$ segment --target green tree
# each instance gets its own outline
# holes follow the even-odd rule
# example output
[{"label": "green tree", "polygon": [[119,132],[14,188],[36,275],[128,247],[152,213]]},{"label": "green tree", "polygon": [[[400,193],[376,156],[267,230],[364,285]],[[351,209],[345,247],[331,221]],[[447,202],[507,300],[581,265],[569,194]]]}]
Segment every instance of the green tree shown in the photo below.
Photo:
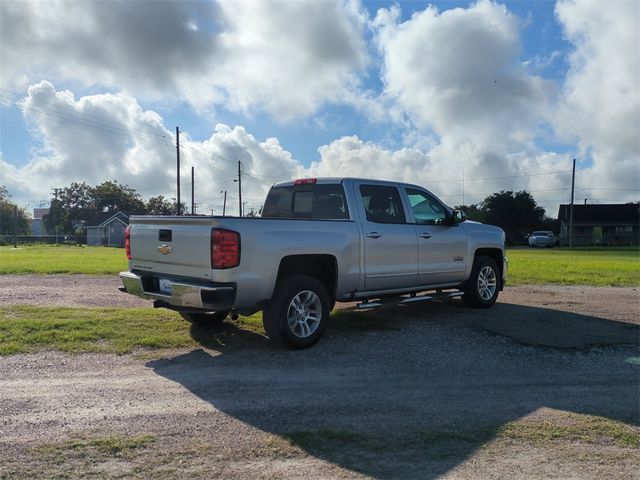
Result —
[{"label": "green tree", "polygon": [[11,201],[11,196],[4,185],[0,185],[0,234],[7,235],[25,235],[30,234],[30,217],[28,211],[22,207],[18,207],[15,203]]},{"label": "green tree", "polygon": [[499,226],[505,231],[508,243],[512,243],[520,241],[526,233],[539,227],[542,223],[545,217],[545,211],[542,207],[538,206],[531,194],[525,191],[514,192],[512,191],[500,191],[485,198],[483,202],[479,205],[480,209],[483,213],[484,222]]},{"label": "green tree", "polygon": [[44,218],[44,225],[48,231],[56,231],[56,227],[59,233],[64,234],[74,234],[81,230],[94,216],[96,212],[96,207],[94,197],[94,188],[84,182],[74,182],[69,186],[58,190],[57,193],[51,201],[49,212]]},{"label": "green tree", "polygon": [[477,203],[472,205],[464,205],[456,206],[455,208],[460,210],[464,212],[466,217],[470,220],[479,222],[484,223],[484,213]]},{"label": "green tree", "polygon": [[95,187],[94,192],[94,199],[96,208],[98,212],[105,212],[114,213],[121,211],[136,213],[146,213],[146,206],[138,193],[132,188],[127,185],[123,185],[115,181],[107,181]]},{"label": "green tree", "polygon": [[146,210],[148,214],[155,215],[174,215],[176,212],[176,207],[175,202],[171,202],[162,195],[149,198],[149,199],[146,205]]}]

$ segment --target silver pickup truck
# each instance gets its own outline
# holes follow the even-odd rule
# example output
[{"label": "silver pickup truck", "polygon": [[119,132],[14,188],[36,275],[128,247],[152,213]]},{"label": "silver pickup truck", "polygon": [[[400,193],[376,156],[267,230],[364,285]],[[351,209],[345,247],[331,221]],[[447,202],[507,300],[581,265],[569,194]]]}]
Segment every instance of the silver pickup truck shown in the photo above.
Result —
[{"label": "silver pickup truck", "polygon": [[383,305],[459,296],[471,307],[489,307],[494,304],[507,276],[504,233],[500,228],[466,220],[463,213],[447,206],[426,189],[416,185],[355,178],[319,178],[297,180],[275,184],[268,193],[261,218],[206,216],[132,216],[125,239],[130,271],[120,273],[125,292],[154,301],[154,306],[177,310],[188,321],[218,325],[228,316],[246,315],[262,310],[265,331],[275,343],[292,348],[304,348],[313,345],[322,336],[335,302],[359,302],[358,307],[367,308]]}]

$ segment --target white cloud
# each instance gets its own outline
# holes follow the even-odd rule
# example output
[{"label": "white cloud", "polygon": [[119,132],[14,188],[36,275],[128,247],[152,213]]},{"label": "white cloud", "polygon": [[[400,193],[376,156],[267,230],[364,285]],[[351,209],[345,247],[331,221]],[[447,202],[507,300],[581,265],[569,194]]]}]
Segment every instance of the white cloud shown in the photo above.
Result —
[{"label": "white cloud", "polygon": [[537,124],[544,119],[548,105],[553,93],[553,85],[539,77],[528,75],[518,58],[520,52],[518,19],[503,6],[482,0],[465,9],[455,8],[439,13],[435,7],[429,7],[403,22],[399,20],[400,12],[397,7],[379,11],[373,24],[377,31],[377,44],[384,57],[383,78],[387,94],[396,99],[399,106],[411,119],[419,129],[432,128],[441,136],[486,146],[498,144],[511,147],[526,144],[535,136]]},{"label": "white cloud", "polygon": [[[228,210],[235,213],[237,206],[237,184],[232,182],[236,177],[238,160],[242,161],[244,201],[247,209],[260,207],[270,185],[276,181],[311,176],[350,176],[398,180],[424,185],[452,205],[479,202],[487,194],[502,188],[518,189],[555,186],[554,179],[533,176],[529,178],[476,180],[481,177],[529,172],[537,173],[557,170],[558,157],[551,155],[492,153],[470,142],[459,142],[446,138],[428,151],[415,148],[387,149],[373,142],[365,142],[356,136],[345,136],[319,148],[320,159],[305,168],[273,137],[260,142],[243,127],[218,124],[208,140],[200,142],[192,140],[187,131],[181,134],[182,200],[190,203],[190,168],[194,165],[196,173],[196,200],[201,212],[214,208],[219,214],[222,203],[221,190],[228,190]],[[161,194],[168,198],[175,197],[175,139],[156,112],[143,110],[134,98],[123,94],[102,94],[77,98],[70,91],[56,91],[50,82],[41,82],[30,87],[28,95],[20,103],[34,136],[40,139],[40,146],[33,150],[33,159],[23,167],[13,166],[0,159],[0,176],[18,202],[34,203],[49,196],[51,188],[65,186],[74,181],[84,181],[93,185],[113,179],[133,187],[144,197]],[[465,195],[463,199],[462,170],[461,165],[465,165]],[[540,199],[557,197],[558,192],[535,196]],[[483,166],[492,164],[498,169],[489,171]]]},{"label": "white cloud", "polygon": [[357,0],[335,0],[322,2],[251,1],[233,2],[126,1],[94,2],[52,1],[43,2],[3,1],[0,5],[0,56],[4,70],[1,82],[3,87],[15,90],[42,78],[77,82],[81,85],[115,88],[137,97],[166,101],[186,100],[198,110],[220,105],[238,111],[266,110],[282,121],[309,114],[326,102],[339,102],[358,95],[358,75],[367,64],[367,47],[364,39],[367,17]]},{"label": "white cloud", "polygon": [[[175,135],[164,126],[162,118],[154,111],[144,111],[133,97],[122,94],[106,94],[86,96],[78,99],[69,91],[57,91],[50,82],[44,81],[29,87],[27,96],[19,103],[34,136],[40,140],[40,145],[32,151],[32,158],[25,166],[17,167],[8,163],[0,157],[0,184],[5,184],[16,201],[35,205],[39,200],[49,198],[52,187],[65,187],[75,181],[95,185],[107,180],[115,180],[133,187],[144,197],[161,194],[168,198],[175,197]],[[242,127],[231,128],[225,125],[217,125],[211,137],[203,142],[192,141],[187,132],[181,135],[181,179],[182,201],[190,202],[190,168],[195,166],[197,202],[204,208],[218,207],[222,200],[220,190],[229,190],[229,203],[236,199],[236,186],[233,182],[237,172],[237,160],[242,161],[244,176],[244,189],[249,207],[259,207],[268,188],[274,181],[292,178],[302,167],[280,145],[277,139],[271,138],[260,143]]]},{"label": "white cloud", "polygon": [[564,30],[566,38],[575,46],[569,58],[570,67],[563,90],[562,102],[558,110],[555,124],[559,133],[569,140],[578,141],[581,158],[591,158],[593,166],[578,174],[577,185],[591,187],[629,189],[628,193],[611,190],[599,190],[581,191],[580,195],[607,200],[613,198],[637,201],[640,190],[640,57],[639,53],[640,37],[640,3],[631,1],[599,2],[585,2],[563,1],[556,4],[556,15]]}]

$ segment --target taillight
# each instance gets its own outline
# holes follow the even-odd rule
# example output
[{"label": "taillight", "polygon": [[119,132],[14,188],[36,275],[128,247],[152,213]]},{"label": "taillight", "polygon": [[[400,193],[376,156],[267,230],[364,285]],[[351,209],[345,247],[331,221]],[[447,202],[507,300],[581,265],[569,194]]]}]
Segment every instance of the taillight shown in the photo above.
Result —
[{"label": "taillight", "polygon": [[294,181],[294,186],[301,185],[316,184],[317,180],[317,178],[308,178],[304,179],[299,179]]},{"label": "taillight", "polygon": [[125,248],[126,256],[128,260],[131,260],[132,256],[131,255],[130,232],[130,225],[128,225],[125,230]]},{"label": "taillight", "polygon": [[238,266],[240,262],[240,233],[224,229],[213,228],[211,232],[211,267],[214,269],[221,269],[232,268]]}]

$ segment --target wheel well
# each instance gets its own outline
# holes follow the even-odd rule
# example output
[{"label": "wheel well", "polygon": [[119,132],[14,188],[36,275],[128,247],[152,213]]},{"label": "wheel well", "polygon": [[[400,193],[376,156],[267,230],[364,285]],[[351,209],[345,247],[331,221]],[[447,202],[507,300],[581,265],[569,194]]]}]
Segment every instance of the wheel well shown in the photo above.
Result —
[{"label": "wheel well", "polygon": [[284,275],[293,273],[312,276],[320,281],[325,287],[330,297],[334,300],[337,280],[337,264],[336,259],[332,255],[320,254],[314,254],[310,255],[293,255],[285,257],[281,260],[278,272],[278,280]]},{"label": "wheel well", "polygon": [[496,263],[498,267],[501,277],[503,273],[503,254],[500,249],[488,248],[481,248],[475,251],[474,261],[477,256],[487,256],[492,258]]}]

